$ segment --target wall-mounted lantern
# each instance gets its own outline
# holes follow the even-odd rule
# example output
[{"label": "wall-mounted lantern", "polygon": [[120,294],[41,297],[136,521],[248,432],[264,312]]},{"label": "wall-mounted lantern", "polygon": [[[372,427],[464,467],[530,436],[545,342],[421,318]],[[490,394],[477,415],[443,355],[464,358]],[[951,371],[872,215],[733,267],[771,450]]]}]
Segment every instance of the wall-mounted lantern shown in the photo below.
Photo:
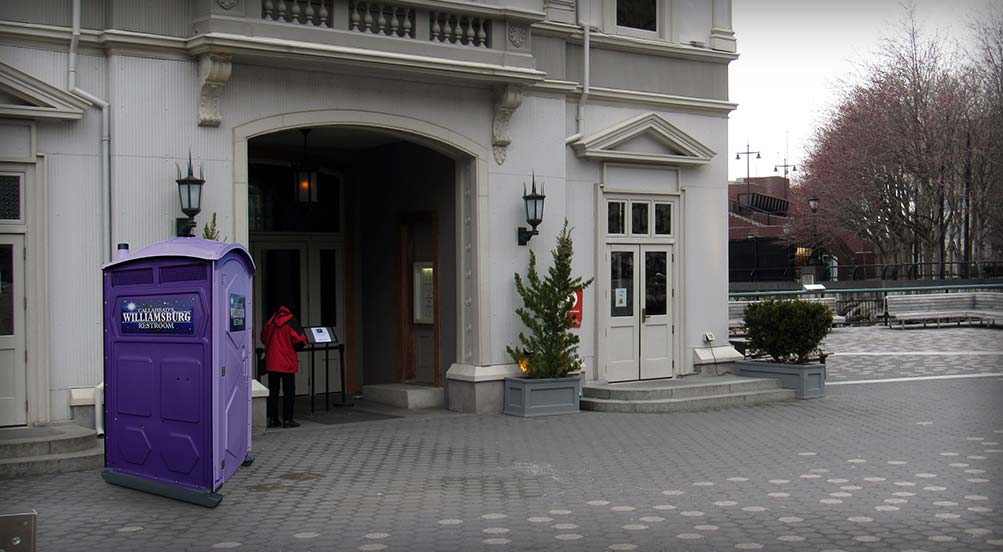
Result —
[{"label": "wall-mounted lantern", "polygon": [[817,212],[819,199],[817,197],[813,196],[808,199],[808,204],[812,212],[815,213]]},{"label": "wall-mounted lantern", "polygon": [[190,151],[187,169],[187,175],[182,176],[180,167],[176,165],[178,178],[176,179],[182,211],[188,218],[176,218],[176,236],[181,237],[193,237],[196,224],[194,217],[201,212],[202,187],[205,182],[203,175],[204,166],[200,167],[200,177],[194,177]]},{"label": "wall-mounted lantern", "polygon": [[532,179],[532,186],[531,191],[527,194],[525,183],[523,199],[525,204],[526,214],[526,221],[533,228],[530,230],[524,227],[518,227],[518,242],[520,246],[526,246],[531,237],[539,234],[537,227],[542,223],[543,209],[544,211],[545,192],[543,184],[541,182],[541,191],[537,193],[535,182],[535,172]]}]

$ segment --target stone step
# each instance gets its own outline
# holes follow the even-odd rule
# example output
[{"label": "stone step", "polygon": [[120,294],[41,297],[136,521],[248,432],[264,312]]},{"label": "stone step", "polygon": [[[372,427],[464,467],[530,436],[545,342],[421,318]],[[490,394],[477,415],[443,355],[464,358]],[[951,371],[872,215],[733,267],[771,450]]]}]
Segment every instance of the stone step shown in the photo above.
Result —
[{"label": "stone step", "polygon": [[647,400],[680,399],[721,395],[777,389],[782,388],[777,380],[770,378],[723,377],[701,377],[697,376],[678,380],[652,381],[611,384],[589,384],[583,387],[583,397],[601,399],[624,400]]},{"label": "stone step", "polygon": [[445,389],[436,387],[410,384],[380,384],[376,385],[363,385],[363,399],[404,409],[416,409],[445,408],[446,402]]},{"label": "stone step", "polygon": [[634,413],[653,413],[684,412],[742,406],[794,399],[796,393],[791,389],[771,389],[763,390],[694,397],[647,400],[625,400],[615,399],[581,398],[580,407],[584,410],[607,412]]},{"label": "stone step", "polygon": [[12,458],[41,456],[55,454],[70,453],[89,449],[95,446],[96,440],[96,434],[94,430],[72,423],[62,423],[45,426],[0,429],[0,460]]},{"label": "stone step", "polygon": [[96,469],[104,467],[104,443],[92,438],[91,448],[77,451],[33,456],[28,456],[0,459],[0,479],[53,474]]}]

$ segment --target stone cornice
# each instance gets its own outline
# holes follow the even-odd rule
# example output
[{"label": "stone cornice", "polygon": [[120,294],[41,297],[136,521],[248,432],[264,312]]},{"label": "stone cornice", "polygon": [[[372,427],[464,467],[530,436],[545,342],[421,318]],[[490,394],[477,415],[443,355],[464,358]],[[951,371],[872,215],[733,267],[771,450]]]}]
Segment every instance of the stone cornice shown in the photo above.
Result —
[{"label": "stone cornice", "polygon": [[[544,80],[545,73],[529,68],[456,60],[445,57],[435,57],[317,43],[221,33],[208,33],[187,39],[115,30],[101,31],[81,31],[81,46],[108,49],[138,55],[154,53],[175,56],[198,57],[209,52],[233,56],[235,61],[248,60],[275,60],[285,63],[293,59],[309,60],[313,62],[324,61],[354,65],[373,65],[404,72],[429,73],[460,80],[481,81],[498,84],[512,83],[531,84]],[[27,41],[67,44],[71,37],[71,28],[0,21],[0,38],[14,38]]]},{"label": "stone cornice", "polygon": [[[720,100],[688,97],[621,89],[617,89],[592,86],[589,95],[591,101],[604,101],[620,103],[631,103],[648,106],[655,106],[674,110],[712,114],[723,116],[738,108],[738,104]],[[532,91],[576,96],[582,94],[582,87],[578,82],[547,79],[531,86]]]},{"label": "stone cornice", "polygon": [[[656,56],[716,63],[728,63],[739,58],[738,54],[642,38],[604,33],[600,31],[594,31],[589,34],[592,47],[646,54]],[[569,42],[579,44],[583,43],[584,37],[581,26],[544,21],[532,24],[534,34],[545,36],[553,36],[565,39]]]},{"label": "stone cornice", "polygon": [[502,83],[518,83],[531,84],[545,79],[545,73],[534,69],[455,60],[437,57],[425,56],[278,39],[214,33],[210,33],[187,40],[187,52],[196,56],[211,52],[232,55],[235,61],[245,58],[262,59],[279,59],[287,62],[292,58],[335,61],[350,64],[378,65],[404,72],[435,73],[454,78]]}]

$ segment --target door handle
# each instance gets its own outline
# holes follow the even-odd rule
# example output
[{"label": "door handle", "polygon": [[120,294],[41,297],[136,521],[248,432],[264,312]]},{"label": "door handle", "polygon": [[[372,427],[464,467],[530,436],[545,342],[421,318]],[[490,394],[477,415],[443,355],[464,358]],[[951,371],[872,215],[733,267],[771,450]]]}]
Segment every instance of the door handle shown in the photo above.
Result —
[{"label": "door handle", "polygon": [[642,323],[646,321],[647,316],[646,309],[645,307],[642,307],[641,312],[641,321]]}]

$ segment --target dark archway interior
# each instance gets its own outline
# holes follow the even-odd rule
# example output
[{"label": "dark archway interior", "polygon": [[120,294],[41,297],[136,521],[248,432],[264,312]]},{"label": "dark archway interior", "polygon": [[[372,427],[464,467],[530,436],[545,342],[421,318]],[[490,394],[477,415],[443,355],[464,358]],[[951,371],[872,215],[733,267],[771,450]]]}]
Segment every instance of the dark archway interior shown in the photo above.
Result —
[{"label": "dark archway interior", "polygon": [[[398,383],[445,384],[445,372],[456,359],[456,163],[452,158],[391,131],[346,127],[317,127],[309,130],[304,151],[304,134],[299,130],[282,131],[253,138],[248,143],[249,167],[248,215],[251,247],[258,267],[257,323],[262,323],[281,304],[289,305],[305,325],[333,326],[347,346],[349,392],[357,392],[365,384]],[[419,277],[428,273],[429,263],[434,263],[434,289]],[[331,391],[340,390],[336,363],[331,372]],[[296,384],[300,393],[308,392],[307,378],[301,376]],[[323,374],[318,371],[316,384],[324,391]],[[306,356],[301,357],[301,370],[306,368]],[[436,313],[430,324],[426,315]]]}]

